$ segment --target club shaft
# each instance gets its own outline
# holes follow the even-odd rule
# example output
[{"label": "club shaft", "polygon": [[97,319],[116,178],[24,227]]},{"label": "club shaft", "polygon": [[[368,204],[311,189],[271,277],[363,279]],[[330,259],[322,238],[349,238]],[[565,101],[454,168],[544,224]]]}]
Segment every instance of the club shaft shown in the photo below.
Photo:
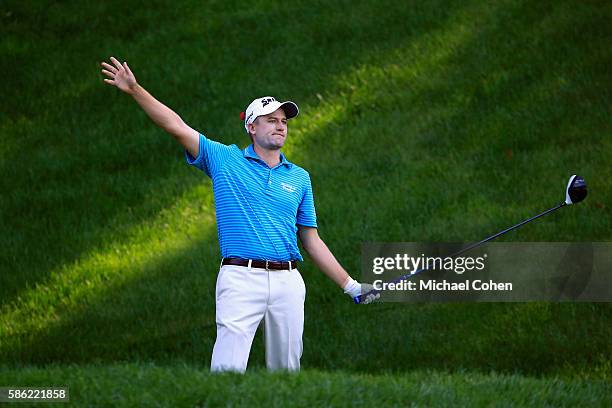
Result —
[{"label": "club shaft", "polygon": [[453,257],[468,251],[496,238],[511,231],[520,227],[525,224],[559,209],[567,204],[564,202],[556,206],[537,215],[523,221],[502,231],[497,233],[478,242],[472,244],[467,247],[462,249],[455,253],[448,256]]},{"label": "club shaft", "polygon": [[[448,256],[452,258],[479,246],[500,236],[520,227],[525,224],[550,213],[559,209],[567,204],[563,202],[556,206],[537,215],[527,219],[519,223],[493,235],[482,240],[478,242],[472,244]],[[401,276],[393,280],[392,282],[395,283],[402,281],[411,277],[417,274],[427,271],[428,269],[423,268],[406,275]],[[360,303],[362,295],[361,295],[354,298],[355,303]]]}]

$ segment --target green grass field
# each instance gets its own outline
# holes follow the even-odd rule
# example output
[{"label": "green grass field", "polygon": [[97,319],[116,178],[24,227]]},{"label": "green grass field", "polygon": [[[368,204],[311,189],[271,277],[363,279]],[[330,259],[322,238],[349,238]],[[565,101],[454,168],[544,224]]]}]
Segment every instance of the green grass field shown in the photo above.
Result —
[{"label": "green grass field", "polygon": [[570,381],[558,379],[542,379],[517,375],[486,374],[463,372],[454,373],[426,370],[415,370],[397,375],[357,373],[338,371],[305,370],[298,375],[254,370],[248,375],[227,374],[213,375],[204,370],[181,364],[166,366],[147,364],[123,364],[108,365],[72,365],[42,369],[28,368],[0,375],[0,381],[16,381],[41,386],[70,384],[70,399],[94,406],[251,406],[274,407],[301,406],[574,406],[606,406],[612,403],[612,385],[603,381]]},{"label": "green grass field", "polygon": [[610,405],[612,370],[612,309],[608,303],[513,303],[379,304],[359,308],[307,260],[301,271],[307,286],[303,371],[300,375],[265,374],[262,337],[256,336],[247,376],[212,376],[206,373],[214,340],[214,288],[219,258],[211,180],[185,164],[180,146],[150,122],[130,98],[102,82],[99,63],[112,55],[129,63],[140,83],[194,128],[225,144],[249,144],[238,115],[254,97],[269,95],[298,102],[302,114],[291,123],[285,152],[290,160],[308,169],[313,181],[320,234],[351,275],[358,277],[362,242],[473,242],[559,203],[568,177],[577,172],[589,182],[589,198],[571,211],[560,211],[501,238],[506,241],[612,241],[612,78],[612,5],[606,1],[416,1],[174,2],[64,2],[8,0],[0,4],[0,54],[5,62],[0,105],[0,385],[69,384],[74,405],[168,405],[367,405]]}]

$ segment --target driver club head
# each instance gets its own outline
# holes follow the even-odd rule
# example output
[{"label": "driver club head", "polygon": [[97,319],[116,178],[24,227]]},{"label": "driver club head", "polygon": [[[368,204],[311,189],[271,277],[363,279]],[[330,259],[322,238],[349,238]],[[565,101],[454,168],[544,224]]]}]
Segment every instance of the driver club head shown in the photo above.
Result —
[{"label": "driver club head", "polygon": [[581,176],[577,175],[572,175],[569,180],[567,186],[566,191],[566,195],[565,204],[569,205],[578,203],[584,200],[587,195],[587,186],[585,180]]}]

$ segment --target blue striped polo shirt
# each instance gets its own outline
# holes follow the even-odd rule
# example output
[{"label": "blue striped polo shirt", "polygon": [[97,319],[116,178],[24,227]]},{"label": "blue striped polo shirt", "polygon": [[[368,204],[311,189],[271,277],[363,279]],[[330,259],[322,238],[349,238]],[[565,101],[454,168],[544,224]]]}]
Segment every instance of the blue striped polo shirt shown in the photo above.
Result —
[{"label": "blue striped polo shirt", "polygon": [[297,243],[297,225],[317,227],[313,195],[310,178],[306,170],[288,161],[281,152],[281,162],[271,169],[255,152],[252,144],[242,150],[235,145],[227,145],[211,140],[200,134],[199,139],[199,153],[196,159],[185,150],[186,161],[206,173],[212,180],[215,202],[218,234],[222,257],[284,261],[296,259],[302,260]]}]

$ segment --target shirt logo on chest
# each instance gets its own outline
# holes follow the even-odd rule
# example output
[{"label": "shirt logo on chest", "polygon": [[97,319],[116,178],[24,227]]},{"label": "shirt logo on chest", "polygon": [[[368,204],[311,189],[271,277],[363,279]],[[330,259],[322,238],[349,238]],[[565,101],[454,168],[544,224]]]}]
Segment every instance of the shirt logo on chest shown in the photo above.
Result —
[{"label": "shirt logo on chest", "polygon": [[295,187],[283,182],[281,182],[281,188],[288,192],[293,193],[297,190],[296,189]]}]

